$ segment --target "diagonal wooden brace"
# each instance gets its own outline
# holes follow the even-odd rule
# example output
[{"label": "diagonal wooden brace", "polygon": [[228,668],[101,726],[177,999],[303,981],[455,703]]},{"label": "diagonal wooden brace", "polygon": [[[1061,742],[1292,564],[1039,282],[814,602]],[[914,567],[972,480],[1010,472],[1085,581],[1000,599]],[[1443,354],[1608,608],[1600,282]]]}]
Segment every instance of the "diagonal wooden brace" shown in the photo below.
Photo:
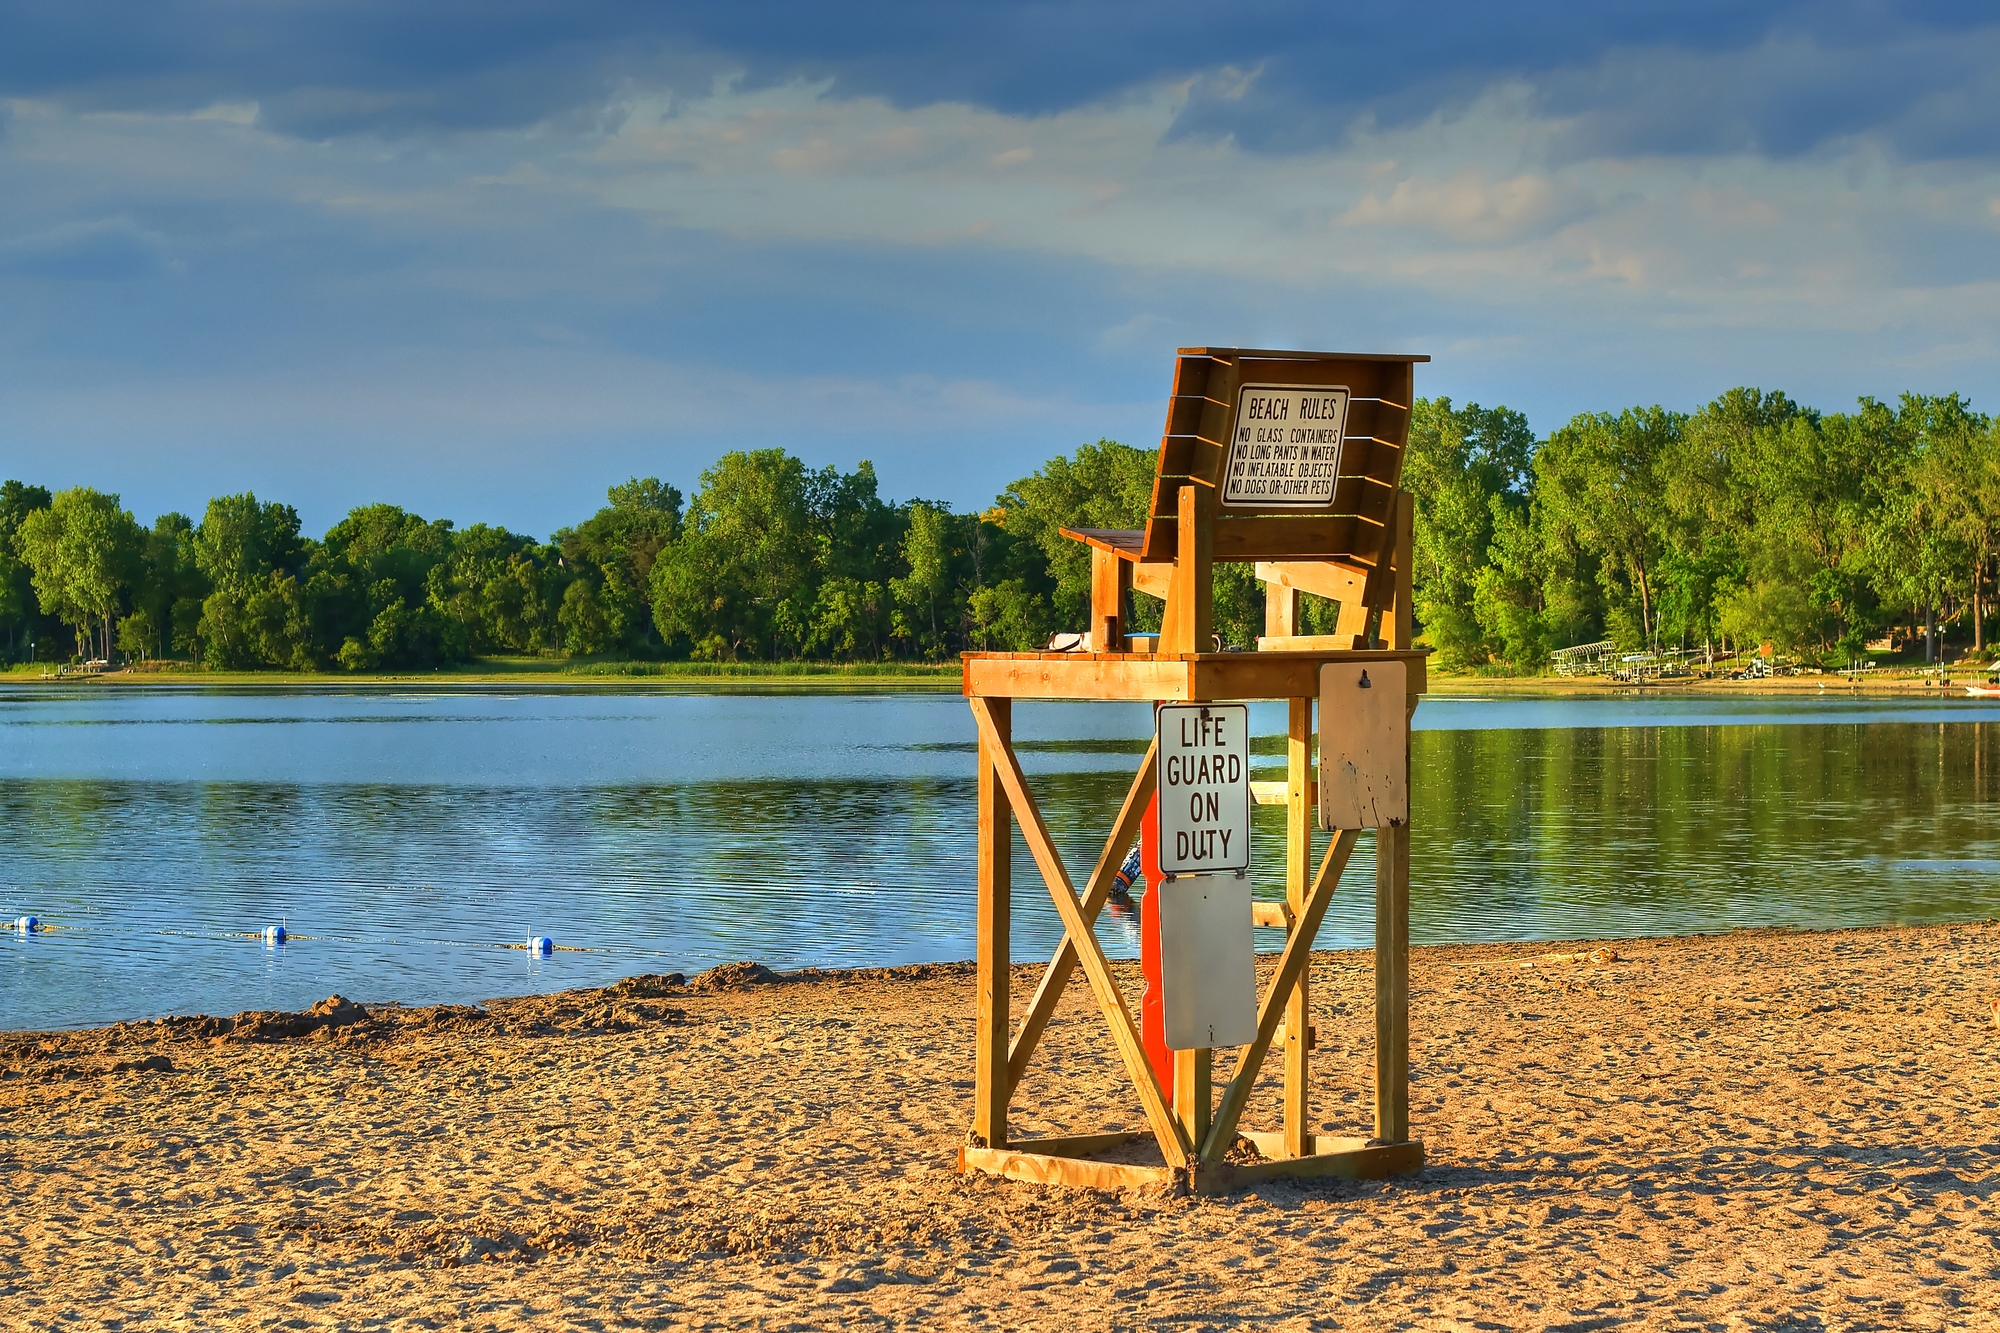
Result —
[{"label": "diagonal wooden brace", "polygon": [[1225,1091],[1199,1154],[1203,1169],[1219,1166],[1235,1136],[1235,1130],[1269,1049],[1285,1017],[1288,998],[1308,965],[1312,945],[1358,837],[1357,830],[1344,830],[1329,844],[1304,906],[1289,936],[1272,982],[1260,1006],[1257,1034],[1252,1043],[1243,1049],[1235,1073]]},{"label": "diagonal wooden brace", "polygon": [[[1094,926],[1110,893],[1115,876],[1139,831],[1157,780],[1157,738],[1150,746],[1083,894],[1080,914],[1087,925]],[[1020,1084],[1040,1038],[1052,1017],[1079,959],[1074,942],[1066,935],[1043,975],[1027,1015],[1009,1050],[1009,1089]]]},{"label": "diagonal wooden brace", "polygon": [[998,776],[1082,966],[1092,986],[1168,1167],[1187,1169],[1194,1149],[1167,1101],[1144,1052],[1138,1032],[1091,925],[1083,919],[1082,907],[1037,805],[1027,788],[1016,754],[1000,737],[984,698],[974,697],[969,701],[984,741],[996,758]]}]

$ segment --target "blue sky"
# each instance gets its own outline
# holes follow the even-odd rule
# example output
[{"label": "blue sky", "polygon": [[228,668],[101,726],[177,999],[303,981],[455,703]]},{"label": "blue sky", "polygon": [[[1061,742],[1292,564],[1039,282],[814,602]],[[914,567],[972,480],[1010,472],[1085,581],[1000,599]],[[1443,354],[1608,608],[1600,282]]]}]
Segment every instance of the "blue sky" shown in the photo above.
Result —
[{"label": "blue sky", "polygon": [[1428,352],[1418,391],[1521,408],[1542,433],[1576,413],[1646,402],[1691,409],[1736,383],[1780,389],[1827,410],[1912,388],[2000,404],[2000,18],[1990,6],[1939,4],[955,4],[293,3],[0,3],[0,475],[119,491],[142,520],[244,487],[295,504],[314,533],[369,500],[541,534],[591,513],[610,482],[650,473],[688,488],[723,449],[782,445],[815,464],[874,460],[886,494],[976,506],[1052,454],[1101,436],[1155,444],[1175,345],[1191,343]]}]

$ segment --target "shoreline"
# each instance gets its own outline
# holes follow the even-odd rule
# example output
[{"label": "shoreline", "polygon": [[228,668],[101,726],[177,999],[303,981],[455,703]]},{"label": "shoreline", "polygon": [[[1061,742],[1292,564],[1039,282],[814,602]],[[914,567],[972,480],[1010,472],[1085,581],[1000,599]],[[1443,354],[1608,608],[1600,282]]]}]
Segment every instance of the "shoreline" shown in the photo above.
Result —
[{"label": "shoreline", "polygon": [[[346,1008],[219,1027],[192,1019],[0,1038],[0,1149],[9,1222],[0,1245],[0,1322],[32,1328],[190,1322],[203,1328],[469,1325],[497,1328],[991,1325],[1034,1329],[1234,1324],[1550,1328],[1650,1325],[1946,1328],[2000,1319],[2000,1149],[1992,1145],[2000,922],[1620,940],[1593,960],[1586,941],[1412,948],[1412,1121],[1430,1160],[1419,1176],[1369,1184],[1279,1181],[1216,1199],[1071,1190],[955,1174],[972,1094],[969,965],[942,964],[669,987],[656,981],[464,1006]],[[1015,1136],[1132,1126],[1138,1118],[1086,987],[1072,985],[1014,1102]],[[1367,1132],[1373,1023],[1368,952],[1313,956],[1313,1108],[1323,1133]],[[1276,1078],[1268,1067],[1244,1124],[1265,1129],[1276,1114]],[[1038,964],[1013,971],[1017,1017],[1036,981]],[[1131,998],[1135,967],[1113,966]]]},{"label": "shoreline", "polygon": [[[122,671],[58,678],[0,669],[0,691],[50,691],[98,688],[199,692],[348,693],[416,687],[472,693],[489,690],[836,693],[898,691],[957,694],[963,679],[955,666],[937,670],[914,669],[884,673],[821,667],[806,670],[702,669],[632,673],[577,671],[557,667],[510,670],[457,669],[407,673],[149,672]],[[1907,676],[1847,679],[1836,676],[1779,677],[1740,681],[1682,679],[1637,683],[1598,678],[1472,676],[1430,671],[1427,694],[1442,698],[1489,695],[1530,698],[1659,697],[1824,699],[1830,697],[1970,700],[1963,687],[1992,673],[1964,670],[1956,680]]]}]

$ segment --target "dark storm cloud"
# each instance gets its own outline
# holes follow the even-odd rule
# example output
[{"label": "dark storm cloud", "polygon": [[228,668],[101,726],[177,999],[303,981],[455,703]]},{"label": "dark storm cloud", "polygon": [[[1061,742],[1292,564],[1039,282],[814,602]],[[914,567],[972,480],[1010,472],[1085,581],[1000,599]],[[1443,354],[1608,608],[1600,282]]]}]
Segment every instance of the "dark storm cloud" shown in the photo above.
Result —
[{"label": "dark storm cloud", "polygon": [[620,87],[639,85],[699,94],[724,73],[758,84],[800,78],[831,80],[836,95],[876,94],[903,106],[958,100],[1029,116],[1066,110],[1164,77],[1196,80],[1176,135],[1232,137],[1249,150],[1285,151],[1336,144],[1358,124],[1400,125],[1463,106],[1500,80],[1522,81],[1538,109],[1576,121],[1567,146],[1576,153],[1804,153],[1835,137],[1875,131],[1907,157],[1987,156],[2000,146],[2000,25],[1989,6],[1967,4],[1735,3],[1719,0],[1603,5],[1569,2],[1315,5],[1282,3],[945,4],[892,0],[864,4],[798,3],[390,3],[368,0],[277,5],[234,3],[14,5],[0,21],[0,92],[81,106],[188,110],[220,102],[257,100],[265,128],[306,136],[519,126],[552,118],[592,117]]}]

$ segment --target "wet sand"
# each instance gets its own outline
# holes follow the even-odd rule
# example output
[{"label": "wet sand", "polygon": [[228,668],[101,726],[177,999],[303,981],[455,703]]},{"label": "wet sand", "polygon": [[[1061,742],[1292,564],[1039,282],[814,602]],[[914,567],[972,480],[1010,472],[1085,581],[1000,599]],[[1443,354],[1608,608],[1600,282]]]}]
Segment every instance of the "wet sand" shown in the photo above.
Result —
[{"label": "wet sand", "polygon": [[[0,1035],[0,1328],[832,1328],[836,1327],[1597,1329],[1623,1327],[1783,1330],[2000,1327],[2000,1026],[2000,924],[1815,934],[1765,932],[1615,945],[1618,961],[1515,961],[1586,944],[1422,949],[1413,955],[1412,1119],[1431,1159],[1421,1176],[1377,1184],[1279,1183],[1227,1198],[1099,1194],[955,1175],[952,1161],[969,1119],[970,968],[945,966],[698,989],[634,987],[439,1009],[325,1007],[321,1015],[131,1024],[79,1033]],[[1086,990],[1075,986],[1016,1102],[1015,1133],[1139,1125]],[[1329,1133],[1368,1133],[1371,980],[1367,953],[1327,953],[1315,959],[1316,1109]],[[1276,1127],[1275,1061],[1244,1124]]]}]

